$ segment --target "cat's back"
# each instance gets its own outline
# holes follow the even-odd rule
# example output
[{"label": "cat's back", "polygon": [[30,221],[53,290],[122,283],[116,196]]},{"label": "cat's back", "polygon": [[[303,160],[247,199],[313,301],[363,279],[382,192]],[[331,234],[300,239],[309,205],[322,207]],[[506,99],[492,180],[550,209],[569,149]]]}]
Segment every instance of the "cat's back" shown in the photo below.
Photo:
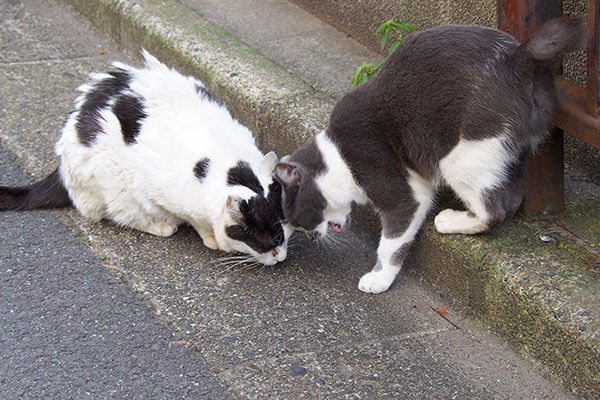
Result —
[{"label": "cat's back", "polygon": [[181,159],[187,156],[196,157],[198,153],[222,153],[221,159],[235,158],[256,148],[252,133],[232,117],[228,110],[201,82],[190,76],[185,76],[161,63],[148,53],[144,52],[146,63],[142,69],[118,62],[113,64],[113,70],[107,73],[92,74],[90,82],[79,87],[81,94],[75,102],[75,109],[68,118],[56,148],[58,155],[74,162],[89,163],[92,159],[100,162],[105,158],[111,159],[111,164],[120,163],[123,168],[134,167],[125,163],[146,163],[151,166],[163,159]]},{"label": "cat's back", "polygon": [[143,131],[139,138],[140,150],[147,149],[151,154],[163,157],[183,158],[187,155],[195,159],[201,154],[213,156],[221,160],[236,160],[242,155],[259,157],[252,133],[244,126],[234,119],[225,105],[219,100],[199,81],[189,76],[185,76],[157,61],[147,63],[147,68],[137,72],[137,78],[130,87],[143,98],[146,116],[143,122]]},{"label": "cat's back", "polygon": [[409,57],[413,55],[419,58],[429,54],[430,59],[467,60],[474,62],[487,59],[494,55],[498,56],[511,54],[520,44],[510,35],[499,30],[478,25],[470,25],[453,24],[438,26],[409,35],[398,49],[398,55],[393,56],[394,60]]},{"label": "cat's back", "polygon": [[[159,140],[162,151],[169,147],[179,147],[186,142],[190,148],[193,142],[204,141],[204,147],[240,144],[253,144],[252,134],[235,121],[225,106],[198,80],[167,67],[144,50],[145,66],[140,68],[117,62],[113,64],[113,70],[107,73],[90,74],[90,82],[79,87],[80,94],[75,103],[75,109],[69,116],[58,147],[70,146],[97,152],[104,147],[134,149],[134,145],[149,146],[153,140]],[[213,135],[214,130],[219,130],[219,135]]]},{"label": "cat's back", "polygon": [[[184,189],[216,193],[221,189],[205,182],[225,182],[225,172],[242,159],[255,164],[263,158],[256,146],[251,132],[233,118],[225,106],[199,81],[169,68],[145,52],[146,64],[142,69],[114,62],[112,72],[92,74],[90,82],[79,87],[81,94],[75,102],[75,109],[69,116],[55,148],[61,160],[61,176],[78,209],[99,209],[84,214],[89,216],[100,215],[105,205],[117,201],[125,204],[131,199],[154,201],[158,197],[172,197]],[[201,180],[197,178],[198,165],[207,165],[206,172],[212,179]]]},{"label": "cat's back", "polygon": [[[441,115],[448,119],[452,119],[463,111],[475,87],[474,77],[495,80],[494,74],[518,46],[518,42],[504,32],[476,25],[446,25],[432,28],[412,34],[405,38],[379,71],[365,84],[346,94],[336,106],[331,123],[335,125],[352,127],[359,123],[356,118],[367,124],[371,123],[384,124],[381,129],[393,130],[393,124],[400,126],[415,125],[415,129],[425,129],[436,123],[432,117]],[[452,109],[455,115],[445,115],[444,109]],[[438,123],[447,126],[451,120]]]},{"label": "cat's back", "polygon": [[447,25],[433,28],[413,34],[407,37],[375,76],[364,86],[362,96],[382,101],[393,100],[392,106],[398,105],[398,101],[415,106],[410,111],[416,115],[443,107],[451,102],[452,108],[459,112],[463,109],[471,93],[478,88],[474,84],[474,79],[492,81],[508,78],[507,61],[518,47],[518,42],[506,33],[490,28],[474,25]]},{"label": "cat's back", "polygon": [[403,154],[411,165],[418,165],[425,175],[433,174],[437,161],[455,146],[464,130],[465,120],[482,109],[477,102],[482,90],[491,93],[496,92],[495,86],[500,82],[513,78],[509,73],[507,61],[518,47],[518,42],[507,34],[497,30],[479,26],[459,25],[448,25],[432,28],[409,35],[375,75],[367,83],[348,93],[337,104],[331,117],[329,132],[342,147],[342,152],[351,154],[354,159],[362,158],[358,142],[370,141],[370,148],[387,142],[392,145],[395,154]]}]

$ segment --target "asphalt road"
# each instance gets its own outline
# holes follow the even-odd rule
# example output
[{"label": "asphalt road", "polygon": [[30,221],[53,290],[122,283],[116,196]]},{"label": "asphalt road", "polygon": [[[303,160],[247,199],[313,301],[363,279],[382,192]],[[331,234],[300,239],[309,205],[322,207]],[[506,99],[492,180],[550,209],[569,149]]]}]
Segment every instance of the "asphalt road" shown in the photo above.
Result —
[{"label": "asphalt road", "polygon": [[[156,399],[194,398],[211,399],[232,399],[227,389],[218,383],[198,353],[187,349],[176,335],[157,319],[151,307],[123,281],[103,265],[80,238],[76,229],[65,226],[53,212],[0,212],[0,351],[0,399],[113,399],[117,398]],[[0,151],[0,168],[3,184],[25,184],[28,180],[5,151]]]}]

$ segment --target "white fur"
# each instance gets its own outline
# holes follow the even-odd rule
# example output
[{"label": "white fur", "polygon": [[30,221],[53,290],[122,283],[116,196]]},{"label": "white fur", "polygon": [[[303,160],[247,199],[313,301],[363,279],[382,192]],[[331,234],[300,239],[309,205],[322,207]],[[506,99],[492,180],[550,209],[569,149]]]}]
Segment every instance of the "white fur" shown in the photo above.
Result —
[{"label": "white fur", "polygon": [[377,251],[378,259],[378,263],[376,268],[362,277],[359,282],[358,287],[361,291],[374,294],[386,291],[393,282],[395,278],[402,266],[394,263],[394,253],[404,245],[412,242],[426,217],[435,195],[435,187],[431,182],[412,170],[408,169],[409,176],[408,183],[412,190],[414,199],[417,201],[418,205],[417,209],[409,226],[401,236],[396,238],[386,238],[383,234]]},{"label": "white fur", "polygon": [[343,227],[346,222],[347,216],[351,210],[352,203],[364,204],[368,202],[368,198],[364,192],[356,183],[349,168],[342,158],[338,150],[332,141],[328,137],[324,130],[315,137],[316,143],[324,159],[325,165],[328,167],[324,173],[316,177],[315,182],[321,193],[327,202],[327,206],[324,212],[324,221],[315,229],[322,234],[326,234],[329,222],[336,223]]},{"label": "white fur", "polygon": [[436,229],[439,233],[448,234],[454,233],[471,234],[481,233],[487,229],[487,225],[476,216],[468,211],[459,211],[451,209],[446,209],[442,211],[435,217],[434,222]]},{"label": "white fur", "polygon": [[[439,162],[439,177],[431,181],[408,168],[408,182],[418,206],[413,218],[405,232],[400,237],[388,238],[382,235],[378,249],[378,261],[375,268],[360,279],[358,287],[362,291],[370,293],[380,293],[386,291],[393,282],[402,265],[395,262],[394,255],[401,247],[412,242],[419,230],[432,204],[438,184],[442,181],[449,185],[465,203],[472,212],[449,210],[443,210],[435,219],[435,226],[440,233],[461,233],[470,234],[482,232],[486,229],[489,216],[483,201],[484,192],[500,187],[505,179],[508,167],[514,160],[508,148],[508,135],[474,141],[462,139],[454,149]],[[363,190],[355,183],[350,170],[325,132],[316,135],[316,142],[324,158],[327,170],[314,180],[327,202],[322,223],[315,229],[322,234],[326,234],[328,221],[343,225],[350,211],[352,202],[365,203],[369,201]]]},{"label": "white fur", "polygon": [[496,137],[482,140],[472,141],[461,139],[457,146],[445,157],[440,162],[440,173],[442,178],[454,191],[467,206],[472,213],[447,209],[439,213],[434,221],[437,230],[441,233],[457,233],[472,234],[482,232],[487,229],[490,217],[483,201],[484,192],[498,188],[506,178],[508,167],[514,160],[507,146],[507,135]]},{"label": "white fur", "polygon": [[[244,243],[230,239],[223,229],[233,221],[224,206],[228,196],[233,195],[246,199],[255,194],[247,187],[226,185],[227,171],[241,160],[248,162],[267,193],[272,179],[273,155],[267,155],[264,159],[248,129],[233,119],[225,107],[197,95],[195,85],[204,86],[200,81],[182,75],[160,63],[156,58],[145,52],[146,68],[138,69],[119,63],[113,65],[132,74],[131,90],[143,98],[147,116],[144,120],[135,145],[128,145],[124,142],[119,121],[109,109],[103,112],[102,132],[98,134],[90,147],[81,144],[75,126],[79,111],[71,114],[55,147],[56,152],[60,159],[60,173],[74,204],[83,215],[94,220],[110,219],[121,225],[137,229],[161,236],[170,236],[183,221],[190,222],[199,233],[207,247],[230,251],[240,251],[257,257],[261,256]],[[209,173],[201,184],[193,172],[195,164],[203,158],[210,158]],[[92,74],[92,83],[80,86],[79,90],[84,93],[75,101],[78,108],[82,105],[86,94],[105,74]],[[267,255],[257,261],[272,265],[286,257],[285,242],[277,256]]]}]

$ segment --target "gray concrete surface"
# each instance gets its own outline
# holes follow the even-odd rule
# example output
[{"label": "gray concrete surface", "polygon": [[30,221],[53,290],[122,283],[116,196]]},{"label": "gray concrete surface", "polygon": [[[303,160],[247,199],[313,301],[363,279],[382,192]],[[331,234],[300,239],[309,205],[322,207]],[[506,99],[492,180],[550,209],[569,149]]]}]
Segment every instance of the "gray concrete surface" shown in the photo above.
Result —
[{"label": "gray concrete surface", "polygon": [[224,28],[250,46],[256,49],[298,77],[314,90],[323,92],[336,100],[349,90],[353,73],[362,62],[378,62],[383,58],[377,52],[371,51],[291,2],[274,0],[185,0],[183,2],[199,12],[213,23]]},{"label": "gray concrete surface", "polygon": [[[158,320],[142,295],[131,290],[126,283],[105,267],[80,238],[77,230],[62,223],[60,216],[49,212],[37,211],[28,213],[0,213],[0,345],[0,399],[115,399],[119,398],[174,399],[178,398],[227,399],[235,398],[213,375],[199,353],[187,349],[179,337]],[[0,168],[3,184],[24,184],[28,181],[8,154],[3,149],[0,153]]]},{"label": "gray concrete surface", "polygon": [[[514,354],[420,280],[413,269],[401,275],[390,292],[375,297],[357,291],[358,278],[368,270],[376,248],[372,238],[357,231],[346,232],[343,244],[319,248],[298,235],[294,239],[288,260],[277,267],[242,271],[225,271],[213,261],[223,254],[204,249],[192,229],[184,228],[171,238],[159,238],[116,227],[109,223],[95,224],[81,218],[73,209],[55,212],[1,213],[2,254],[0,299],[3,316],[0,322],[3,362],[9,398],[153,398],[206,397],[187,391],[195,381],[215,397],[300,399],[305,398],[411,398],[560,399],[572,396],[542,377],[536,366]],[[53,1],[1,1],[0,5],[2,47],[0,55],[0,146],[17,159],[19,166],[36,178],[52,171],[56,164],[51,151],[57,132],[76,95],[73,90],[89,72],[105,68],[110,60],[130,61],[131,57],[117,50],[111,41]],[[142,391],[138,394],[111,393],[119,388],[119,376],[125,386]],[[15,166],[3,159],[1,184],[9,177],[4,171]],[[447,309],[447,320],[438,315],[431,307]],[[75,311],[70,321],[64,308]],[[103,348],[99,334],[110,344]],[[68,379],[74,370],[80,378]],[[107,366],[101,373],[95,365]],[[56,255],[57,265],[50,265]]]}]

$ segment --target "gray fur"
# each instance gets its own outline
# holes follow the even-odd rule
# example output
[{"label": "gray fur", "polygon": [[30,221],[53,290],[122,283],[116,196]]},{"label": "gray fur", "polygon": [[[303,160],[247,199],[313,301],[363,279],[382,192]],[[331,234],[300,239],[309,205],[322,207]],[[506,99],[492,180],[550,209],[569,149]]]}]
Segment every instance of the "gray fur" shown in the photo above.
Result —
[{"label": "gray fur", "polygon": [[[373,274],[395,276],[401,265],[430,204],[411,184],[410,176],[415,174],[434,188],[445,183],[451,186],[462,200],[467,199],[442,174],[440,163],[460,143],[485,143],[494,138],[508,156],[498,165],[497,183],[478,194],[485,215],[478,215],[472,204],[465,204],[473,213],[463,215],[467,218],[480,218],[482,222],[475,234],[491,229],[517,210],[522,200],[524,181],[523,165],[529,156],[548,135],[551,129],[557,100],[553,74],[557,63],[566,52],[580,48],[585,42],[584,20],[580,18],[562,18],[550,22],[522,45],[503,31],[477,26],[453,25],[437,27],[413,34],[406,38],[378,73],[369,81],[343,97],[334,108],[325,135],[329,138],[352,173],[352,177],[378,211],[382,222],[382,242],[397,239],[398,247],[387,260],[378,259],[373,271],[365,276],[359,285],[362,290],[374,293],[386,290],[391,282],[362,287],[362,281],[370,275],[369,280],[376,281]],[[327,155],[320,155],[314,140],[310,140],[276,169],[276,178],[283,184],[283,212],[291,225],[311,231],[323,219],[324,199],[313,179],[327,169]],[[391,250],[381,244],[378,256]],[[473,182],[475,188],[484,187]]]}]

